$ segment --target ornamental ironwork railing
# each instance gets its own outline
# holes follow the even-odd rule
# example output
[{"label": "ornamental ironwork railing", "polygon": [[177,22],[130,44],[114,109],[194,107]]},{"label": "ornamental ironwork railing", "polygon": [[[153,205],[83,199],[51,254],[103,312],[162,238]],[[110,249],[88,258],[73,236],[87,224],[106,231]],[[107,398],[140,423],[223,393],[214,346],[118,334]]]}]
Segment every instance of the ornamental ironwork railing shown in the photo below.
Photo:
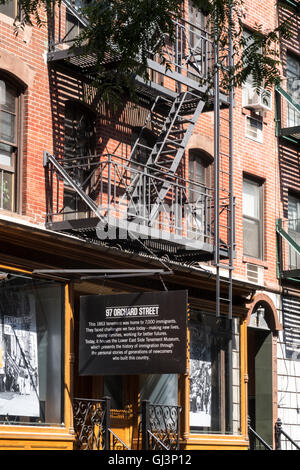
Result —
[{"label": "ornamental ironwork railing", "polygon": [[142,450],[179,450],[179,445],[180,416],[181,408],[182,407],[174,405],[168,405],[152,404],[146,400],[142,402],[141,420],[142,426]]},{"label": "ornamental ironwork railing", "polygon": [[[110,406],[111,400],[109,396],[98,400],[77,398],[73,399],[73,413],[75,436],[75,441],[74,446],[75,450],[91,450],[95,451],[108,450],[130,450],[128,446],[123,442],[111,428],[110,421],[110,417],[111,411]],[[138,445],[143,450],[175,450],[179,449],[179,428],[180,423],[179,419],[181,410],[181,406],[169,405],[152,404],[148,401],[142,401],[140,427],[142,438]]]},{"label": "ornamental ironwork railing", "polygon": [[110,397],[106,397],[100,400],[97,400],[77,398],[73,399],[73,410],[74,428],[76,437],[74,446],[76,450],[129,450],[128,446],[114,433],[110,427]]},{"label": "ornamental ironwork railing", "polygon": [[109,449],[109,437],[110,403],[109,399],[98,400],[80,399],[75,398],[73,401],[73,406],[74,428],[76,436],[75,445],[75,450],[105,450]]}]

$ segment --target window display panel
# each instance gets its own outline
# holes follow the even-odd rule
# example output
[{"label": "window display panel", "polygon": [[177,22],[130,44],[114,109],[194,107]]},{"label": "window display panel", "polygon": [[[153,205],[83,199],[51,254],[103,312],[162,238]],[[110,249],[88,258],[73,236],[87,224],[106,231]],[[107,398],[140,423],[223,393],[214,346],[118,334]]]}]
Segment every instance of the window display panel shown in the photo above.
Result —
[{"label": "window display panel", "polygon": [[189,327],[190,336],[190,427],[192,432],[219,433],[231,432],[230,414],[229,412],[232,405],[231,393],[229,388],[231,383],[228,364],[232,335],[230,323],[226,318],[217,318],[213,315],[200,312],[192,311]]},{"label": "window display panel", "polygon": [[59,425],[63,422],[62,416],[63,360],[62,340],[64,303],[64,285],[52,281],[32,279],[27,277],[1,272],[0,277],[0,424]]},{"label": "window display panel", "polygon": [[174,406],[178,405],[178,378],[177,374],[149,374],[147,375],[142,375],[139,377],[140,383],[140,393],[141,401],[145,400],[149,400],[153,404],[158,404],[165,405]]}]

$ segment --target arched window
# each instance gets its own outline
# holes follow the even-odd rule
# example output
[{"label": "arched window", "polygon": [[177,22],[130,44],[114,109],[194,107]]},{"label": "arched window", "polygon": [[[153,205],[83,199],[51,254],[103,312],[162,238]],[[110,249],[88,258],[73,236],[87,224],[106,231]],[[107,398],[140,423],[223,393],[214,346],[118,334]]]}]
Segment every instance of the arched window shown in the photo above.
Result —
[{"label": "arched window", "polygon": [[[91,182],[84,184],[90,171],[86,164],[95,153],[96,142],[95,127],[95,116],[87,107],[77,102],[67,102],[65,109],[65,126],[64,149],[64,160],[70,162],[72,168],[69,172],[73,179],[87,191]],[[72,188],[65,186],[64,195],[65,218],[74,218],[74,212],[77,218],[86,217],[86,208],[84,204]]]},{"label": "arched window", "polygon": [[211,183],[211,176],[213,157],[203,149],[195,147],[189,149],[188,176],[188,203],[190,218],[190,229],[193,233],[198,232],[197,237],[202,236],[207,233],[210,217],[208,209],[211,203],[211,191],[210,187]]},{"label": "arched window", "polygon": [[5,77],[0,75],[0,209],[4,209],[10,211],[16,211],[18,206],[17,201],[17,171],[19,163],[18,158],[20,142],[19,134],[20,98],[20,93],[16,85]]},{"label": "arched window", "polygon": [[191,148],[189,151],[189,181],[196,185],[190,184],[189,198],[189,202],[194,202],[196,195],[197,190],[196,188],[200,185],[204,187],[209,187],[211,184],[211,164],[213,161],[213,157],[203,150],[198,148]]}]

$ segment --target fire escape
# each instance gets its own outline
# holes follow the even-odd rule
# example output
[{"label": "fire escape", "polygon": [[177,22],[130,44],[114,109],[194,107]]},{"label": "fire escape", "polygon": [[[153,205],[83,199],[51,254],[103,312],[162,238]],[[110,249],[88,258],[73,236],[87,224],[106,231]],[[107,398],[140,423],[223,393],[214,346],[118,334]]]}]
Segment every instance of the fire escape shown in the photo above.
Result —
[{"label": "fire escape", "polygon": [[[44,151],[44,164],[47,176],[48,195],[47,204],[47,225],[50,229],[71,233],[84,238],[103,240],[103,234],[108,235],[104,242],[108,244],[140,251],[142,246],[158,257],[165,256],[172,261],[192,263],[211,260],[216,270],[216,313],[232,313],[232,275],[234,251],[234,207],[232,169],[233,140],[232,130],[233,91],[226,92],[220,88],[220,77],[225,68],[232,67],[233,54],[230,46],[221,52],[208,32],[183,19],[175,21],[175,37],[172,43],[165,37],[163,53],[169,66],[165,66],[149,53],[148,63],[150,75],[159,75],[163,79],[145,81],[140,77],[136,77],[137,92],[143,106],[148,109],[148,116],[142,124],[129,156],[125,157],[107,152],[97,156],[73,156],[71,159]],[[85,27],[85,21],[71,4],[63,0],[50,21],[48,62],[50,70],[62,66],[68,73],[90,78],[93,74],[94,59],[92,55],[83,55],[80,50],[70,47],[74,40],[74,33]],[[201,114],[213,111],[214,119],[214,182],[210,187],[199,181],[189,179],[185,156],[187,145]],[[71,187],[85,208],[84,216],[67,213],[63,201],[64,186]],[[79,168],[85,174],[85,180],[77,178]],[[151,133],[151,145],[145,143],[145,136]],[[204,83],[213,75],[214,84]],[[71,22],[71,27],[66,28],[66,16]],[[144,159],[138,159],[142,152]]]},{"label": "fire escape", "polygon": [[[291,175],[294,167],[298,170],[299,166],[297,155],[299,153],[300,139],[300,110],[299,99],[300,77],[296,78],[288,78],[284,80],[281,85],[276,87],[276,112],[277,136],[284,147],[289,160],[286,164],[290,166],[290,173]],[[279,279],[299,282],[300,276],[300,216],[298,208],[298,202],[289,196],[288,209],[288,216],[284,219],[278,219],[276,223],[277,241],[277,274]]]}]

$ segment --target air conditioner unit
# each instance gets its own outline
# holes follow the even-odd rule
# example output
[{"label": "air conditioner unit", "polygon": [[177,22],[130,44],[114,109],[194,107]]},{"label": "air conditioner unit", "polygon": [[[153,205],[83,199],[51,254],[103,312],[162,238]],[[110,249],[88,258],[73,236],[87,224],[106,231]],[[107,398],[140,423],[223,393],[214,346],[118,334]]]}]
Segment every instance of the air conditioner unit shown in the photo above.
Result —
[{"label": "air conditioner unit", "polygon": [[262,266],[255,265],[251,263],[246,263],[246,273],[247,279],[248,281],[256,284],[263,285],[264,281],[264,267]]},{"label": "air conditioner unit", "polygon": [[272,107],[272,93],[262,88],[261,88],[259,92],[254,88],[250,87],[245,87],[243,91],[243,106],[257,111],[271,111]]}]

